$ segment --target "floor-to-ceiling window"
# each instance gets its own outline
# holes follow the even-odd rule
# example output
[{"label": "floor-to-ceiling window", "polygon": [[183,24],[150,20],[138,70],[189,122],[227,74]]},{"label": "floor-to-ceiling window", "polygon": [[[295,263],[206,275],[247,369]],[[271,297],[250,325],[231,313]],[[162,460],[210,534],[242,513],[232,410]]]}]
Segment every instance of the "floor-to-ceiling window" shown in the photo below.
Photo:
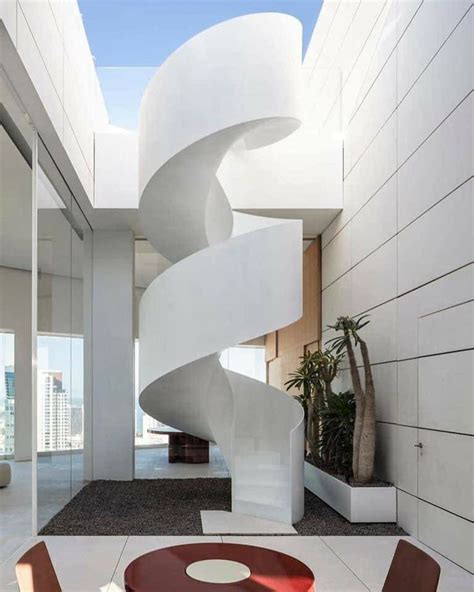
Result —
[{"label": "floor-to-ceiling window", "polygon": [[14,352],[14,333],[10,332],[2,331],[0,333],[0,458],[12,458],[14,454],[15,416],[15,375]]},{"label": "floor-to-ceiling window", "polygon": [[31,384],[32,370],[31,347],[32,326],[31,319],[32,223],[32,172],[27,155],[22,152],[4,126],[0,124],[0,460],[10,464],[12,474],[11,483],[6,487],[0,489],[0,559],[13,550],[14,541],[31,534],[32,519],[31,458],[32,449],[31,432],[32,413]]},{"label": "floor-to-ceiling window", "polygon": [[84,324],[83,320],[84,262],[83,229],[85,222],[72,195],[44,146],[40,142],[37,193],[37,255],[38,259],[37,342],[37,453],[38,527],[44,526],[52,516],[60,510],[84,484]]}]

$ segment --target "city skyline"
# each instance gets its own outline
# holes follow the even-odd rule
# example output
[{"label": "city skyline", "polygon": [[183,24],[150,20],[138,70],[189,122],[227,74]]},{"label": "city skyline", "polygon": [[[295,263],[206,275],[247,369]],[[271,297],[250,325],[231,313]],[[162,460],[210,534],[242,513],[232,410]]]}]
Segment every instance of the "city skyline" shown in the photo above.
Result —
[{"label": "city skyline", "polygon": [[[38,404],[43,406],[43,412],[38,419],[38,451],[53,450],[69,448],[81,448],[83,444],[83,338],[57,335],[38,335]],[[15,453],[15,336],[13,332],[3,331],[0,335],[0,372],[2,376],[0,383],[0,454],[9,456]],[[56,382],[52,384],[49,393],[45,392],[44,375],[52,376]],[[48,423],[48,444],[45,440],[44,427]],[[74,427],[71,423],[74,415]],[[43,403],[47,400],[48,404]]]}]

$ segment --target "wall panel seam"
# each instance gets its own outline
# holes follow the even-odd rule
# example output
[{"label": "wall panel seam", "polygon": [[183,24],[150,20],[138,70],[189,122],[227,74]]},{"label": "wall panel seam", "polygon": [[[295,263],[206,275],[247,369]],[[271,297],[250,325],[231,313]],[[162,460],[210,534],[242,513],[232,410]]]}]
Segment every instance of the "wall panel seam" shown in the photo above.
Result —
[{"label": "wall panel seam", "polygon": [[[400,170],[430,138],[455,112],[464,102],[470,98],[474,91],[472,89],[436,127],[430,133],[408,157],[400,164],[397,163],[397,168],[370,196],[362,205],[345,223],[322,248],[323,252],[334,240],[350,223],[366,205],[368,205],[377,194]],[[334,219],[324,231],[324,232],[334,223]],[[468,181],[471,177],[470,177],[465,181]],[[442,197],[447,197],[448,194]],[[396,114],[395,112],[392,116]]]},{"label": "wall panel seam", "polygon": [[[331,22],[328,28],[325,38],[315,61],[315,62],[312,67],[308,68],[311,70],[311,75],[310,73],[309,79],[312,77],[314,70],[317,66],[317,63],[320,57],[320,56],[324,49],[328,38],[332,29],[333,25],[339,11],[340,5],[341,7],[341,1],[343,0],[339,0],[338,5],[331,20]],[[316,20],[316,24],[317,26],[317,22]],[[304,65],[304,61],[303,59],[303,63]]]},{"label": "wall panel seam", "polygon": [[48,4],[51,12],[57,29],[60,34],[62,41],[63,44],[64,42],[64,32],[62,31],[56,18],[56,16],[52,7],[51,2],[52,1],[48,0]]},{"label": "wall panel seam", "polygon": [[[37,50],[43,64],[48,77],[51,83],[54,92],[59,100],[61,104],[62,109],[64,112],[64,106],[60,96],[59,95],[54,81],[48,68],[43,56],[42,52],[37,43],[36,39],[30,26],[30,24],[20,4],[18,4],[29,31],[34,44]],[[18,45],[18,37],[17,39],[17,47]]]},{"label": "wall panel seam", "polygon": [[[92,178],[93,178],[93,173],[90,168],[83,151],[80,142],[79,142],[73,127],[65,109],[63,104],[63,115],[67,121],[69,125],[69,127],[74,137],[77,147],[78,147],[85,165]],[[94,137],[94,132],[92,132],[92,137]]]},{"label": "wall panel seam", "polygon": [[[369,93],[379,79],[381,74],[394,53],[397,49],[400,42],[408,29],[415,18],[420,9],[423,4],[424,0],[422,0],[403,31],[390,52],[385,61],[381,66],[374,79],[364,95],[361,100],[348,123],[347,127],[349,127],[360,108],[365,101]],[[393,0],[396,2],[399,0]]]},{"label": "wall panel seam", "polygon": [[[336,56],[330,66],[321,68],[322,69],[327,70],[340,69],[339,65],[333,65],[337,63],[339,57],[355,18],[360,8],[362,2],[363,1],[359,0],[356,8],[350,22],[347,27],[342,37],[341,42],[337,51]],[[308,79],[311,80],[317,67],[316,63]],[[322,93],[328,82],[327,78],[320,90]],[[337,9],[339,10],[340,3]],[[332,105],[330,109],[332,110]]]},{"label": "wall panel seam", "polygon": [[398,295],[397,298],[401,298],[435,282],[450,275],[468,267],[473,265],[473,260],[449,271],[421,284],[403,292]]},{"label": "wall panel seam", "polygon": [[404,226],[399,229],[397,234],[399,234],[405,230],[415,222],[422,218],[423,216],[442,202],[448,198],[459,189],[469,182],[474,178],[473,173],[447,193],[444,195],[437,201],[424,210]]},{"label": "wall panel seam", "polygon": [[[474,351],[474,348],[460,348],[462,349],[451,350],[440,352],[433,353],[429,354],[422,354],[418,356],[409,357],[393,359],[386,360],[375,362],[371,362],[371,366],[377,366],[385,364],[391,364],[422,359],[453,354],[465,352]],[[349,367],[342,367],[340,371],[346,371],[350,369]],[[360,363],[356,366],[359,368],[364,368]],[[328,330],[323,331],[328,333]]]},{"label": "wall panel seam", "polygon": [[400,165],[398,170],[415,154],[438,129],[442,126],[467,99],[471,96],[474,91],[471,89],[453,108],[432,130],[424,139],[408,156]]},{"label": "wall panel seam", "polygon": [[[457,109],[470,95],[474,91],[471,89],[453,108],[450,112],[444,116],[442,120],[432,129],[420,143],[407,157],[398,167],[395,172],[399,170],[419,149]],[[380,135],[394,114],[398,112],[398,105],[387,117],[378,131],[374,136],[350,169],[344,177],[344,181],[345,181],[367,152],[374,142]]]},{"label": "wall panel seam", "polygon": [[338,276],[332,281],[325,286],[324,285],[323,291],[332,285],[340,279],[349,272],[355,270],[358,266],[369,258],[376,253],[388,243],[398,236],[397,232],[386,239],[375,248],[352,265],[344,272],[339,276]]},{"label": "wall panel seam", "polygon": [[[92,173],[86,159],[73,127],[68,117],[64,103],[64,96],[62,99],[59,95],[54,82],[52,78],[41,51],[37,43],[29,22],[20,4],[19,6],[36,48],[47,73],[49,79],[52,85],[54,92],[59,100],[61,105],[62,115],[67,119],[77,145],[81,153],[81,155],[88,170],[92,177]],[[61,36],[61,43],[64,53],[67,53],[64,47],[63,39]],[[63,94],[64,92],[64,67],[63,69]],[[63,123],[63,137],[64,135],[64,121]],[[17,46],[18,44],[18,35],[17,37]]]},{"label": "wall panel seam", "polygon": [[[464,264],[419,285],[395,296],[394,297],[354,314],[353,316],[359,316],[376,309],[388,303],[403,297],[416,291],[426,286],[452,274],[457,272],[474,264],[474,261],[469,262]],[[342,279],[346,275],[352,271],[352,268],[322,289],[322,293]],[[466,300],[461,303],[469,302],[472,300]],[[448,307],[452,307],[457,306],[457,303]]]},{"label": "wall panel seam", "polygon": [[[359,263],[377,251],[383,245],[406,229],[443,201],[450,196],[464,185],[474,179],[474,174],[472,174],[445,194],[437,201],[432,204],[415,217],[405,225],[399,228],[397,232],[391,236],[361,259],[352,267],[355,267]],[[354,215],[322,249],[323,252],[333,241],[339,235],[353,222],[362,211],[377,195],[386,183],[354,214]],[[334,282],[345,274],[343,274],[330,283],[334,283]],[[389,180],[394,176],[392,175]],[[397,215],[398,213],[398,207],[397,209]]]},{"label": "wall panel seam", "polygon": [[420,425],[413,425],[377,419],[376,423],[380,424],[397,426],[399,427],[403,427],[430,432],[434,432],[438,433],[454,435],[463,437],[472,438],[474,437],[474,433],[465,432],[461,432],[453,430],[449,430],[437,428],[433,428]]},{"label": "wall panel seam", "polygon": [[[472,5],[466,12],[446,38],[442,44],[433,55],[423,70],[419,74],[418,76],[401,99],[397,96],[395,107],[382,124],[378,130],[354,162],[350,169],[348,170],[347,174],[348,176],[364,155],[385,126],[387,122],[393,114],[402,104],[409,94],[440,52],[459,26],[471,9]],[[369,93],[367,93],[358,108],[359,109],[365,101]],[[349,122],[346,129],[349,129],[353,119],[353,117]],[[385,63],[381,71],[382,72],[386,65]],[[395,49],[398,49],[398,43]]]},{"label": "wall panel seam", "polygon": [[[420,501],[454,516],[458,518],[463,520],[468,523],[473,524],[474,522],[467,518],[461,515],[451,511],[445,508],[416,495],[412,494],[405,490],[395,485],[396,489],[406,494],[411,496]],[[438,553],[440,551],[435,551]]]},{"label": "wall panel seam", "polygon": [[462,302],[440,308],[419,316],[417,320],[424,319],[442,312],[449,310],[474,302],[474,301],[473,297]]},{"label": "wall panel seam", "polygon": [[362,46],[356,58],[350,71],[347,75],[341,87],[339,94],[335,98],[329,109],[326,117],[318,129],[323,129],[328,122],[331,116],[332,112],[336,105],[339,98],[339,102],[342,102],[342,97],[344,89],[353,72],[355,69],[360,57],[370,38],[382,14],[387,3],[392,0],[386,0],[382,6],[378,15]]},{"label": "wall panel seam", "polygon": [[429,67],[440,52],[458,28],[464,19],[468,14],[472,7],[472,3],[450,32],[428,62],[419,75],[414,81],[400,100],[397,106],[403,103],[403,102],[408,95],[421,77],[424,73]]}]

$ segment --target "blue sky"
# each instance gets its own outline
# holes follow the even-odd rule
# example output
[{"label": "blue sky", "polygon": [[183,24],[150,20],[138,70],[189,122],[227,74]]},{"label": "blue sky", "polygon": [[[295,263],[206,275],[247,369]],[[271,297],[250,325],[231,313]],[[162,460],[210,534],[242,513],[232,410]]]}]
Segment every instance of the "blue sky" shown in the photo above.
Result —
[{"label": "blue sky", "polygon": [[303,50],[306,49],[323,0],[78,0],[92,52],[95,58],[102,89],[106,100],[110,118],[112,124],[130,128],[136,127],[138,108],[144,88],[158,66],[177,48],[195,34],[219,22],[239,15],[257,12],[284,12],[296,17],[303,23]]}]

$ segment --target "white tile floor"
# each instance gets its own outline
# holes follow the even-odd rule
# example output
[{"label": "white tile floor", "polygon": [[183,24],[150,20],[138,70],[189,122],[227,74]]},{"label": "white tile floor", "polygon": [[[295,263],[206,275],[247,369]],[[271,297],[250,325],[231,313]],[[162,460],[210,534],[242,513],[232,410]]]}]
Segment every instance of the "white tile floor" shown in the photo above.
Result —
[{"label": "white tile floor", "polygon": [[10,486],[0,489],[0,561],[12,553],[26,539],[31,535],[32,529],[31,502],[31,463],[27,462],[16,462],[11,464],[12,468],[12,480]]},{"label": "white tile floor", "polygon": [[249,535],[276,534],[297,534],[296,530],[293,526],[284,523],[267,520],[240,513],[234,512],[215,510],[200,510],[201,518],[202,530],[204,534],[214,535],[225,534]]},{"label": "white tile floor", "polygon": [[141,479],[172,478],[200,478],[204,477],[215,478],[225,478],[230,476],[223,457],[217,445],[211,444],[209,452],[209,463],[188,464],[186,463],[168,463],[168,447],[162,447],[137,449],[135,453],[135,479]]},{"label": "white tile floor", "polygon": [[[314,572],[316,579],[316,592],[380,592],[387,571],[399,537],[315,537],[283,536],[233,537],[206,536],[202,537],[41,537],[47,543],[64,592],[124,592],[123,573],[130,561],[142,554],[157,548],[179,544],[201,542],[234,542],[268,547],[290,554],[306,563]],[[441,564],[442,574],[438,592],[472,592],[474,581],[470,574],[430,550],[426,549]],[[0,592],[17,591],[14,573],[15,562],[22,553],[37,540],[32,538],[0,565]]]}]

